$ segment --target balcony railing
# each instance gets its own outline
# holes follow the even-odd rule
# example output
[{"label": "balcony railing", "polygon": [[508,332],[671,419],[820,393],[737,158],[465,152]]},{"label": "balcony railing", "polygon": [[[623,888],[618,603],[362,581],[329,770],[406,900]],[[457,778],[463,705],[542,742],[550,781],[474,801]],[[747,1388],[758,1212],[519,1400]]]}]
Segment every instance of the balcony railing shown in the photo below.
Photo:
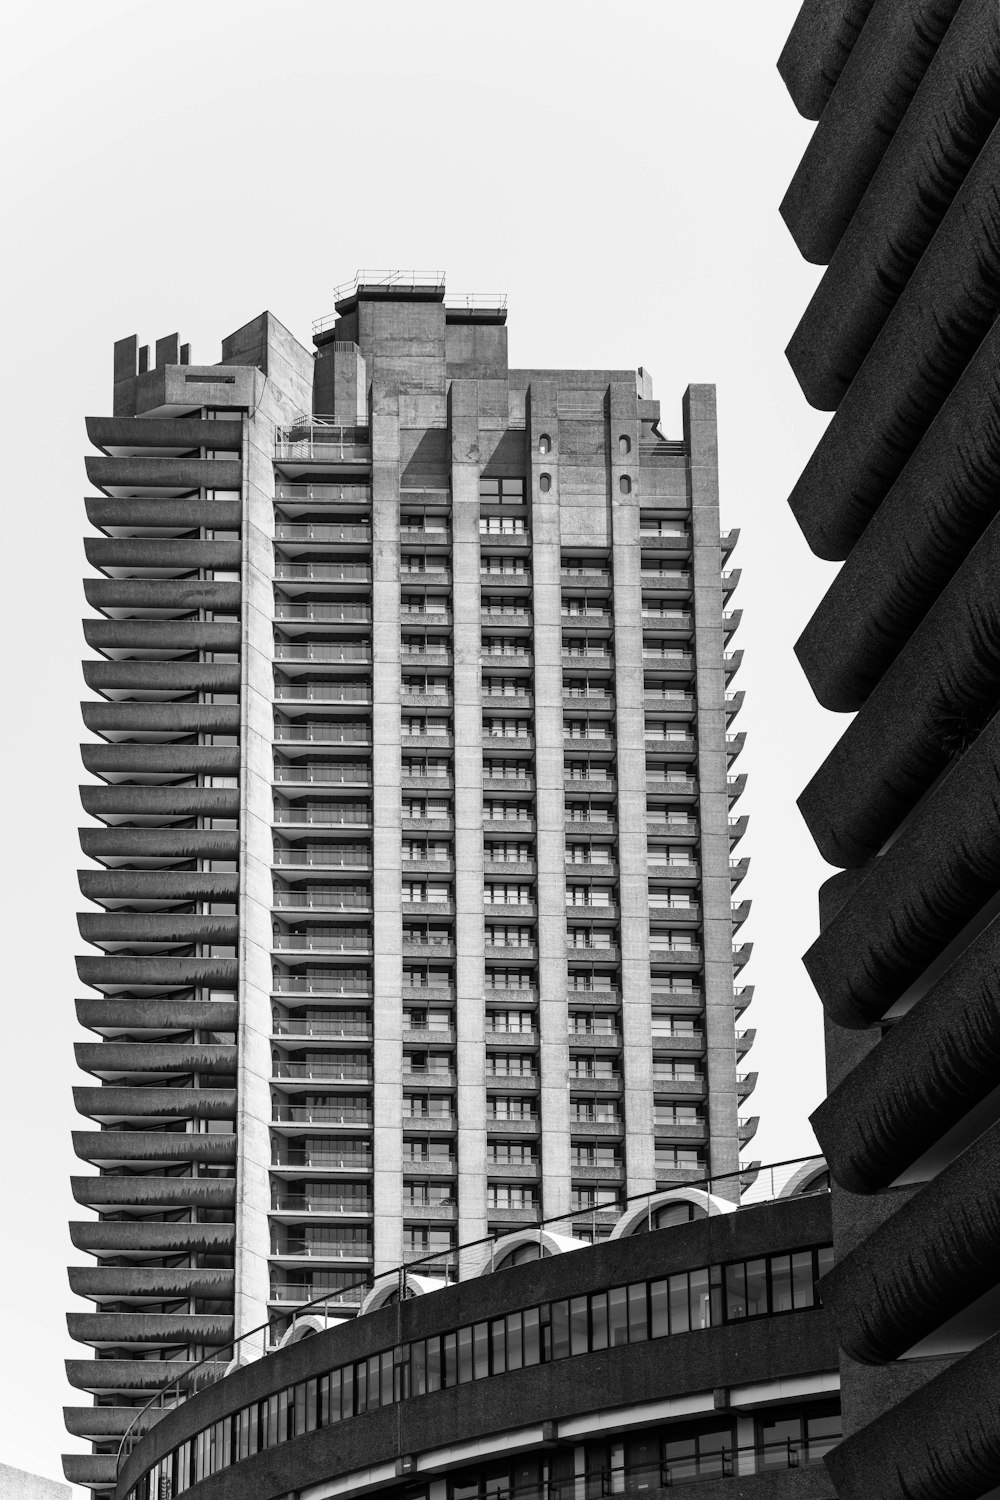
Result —
[{"label": "balcony railing", "polygon": [[339,952],[357,952],[368,954],[372,952],[371,939],[367,933],[362,940],[353,934],[341,939],[332,934],[296,933],[278,933],[273,935],[272,944],[274,950],[299,953],[312,951]]},{"label": "balcony railing", "polygon": [[371,702],[371,690],[367,684],[359,685],[335,681],[303,682],[292,680],[277,683],[275,687],[275,701],[323,702],[367,704]]},{"label": "balcony railing", "polygon": [[341,484],[331,483],[299,483],[283,480],[276,482],[275,500],[302,501],[329,503],[371,503],[371,485],[352,483]]},{"label": "balcony railing", "polygon": [[310,541],[326,543],[357,542],[366,543],[371,541],[371,531],[369,525],[345,523],[338,525],[315,523],[296,523],[279,521],[275,528],[275,538],[279,541],[305,542]]},{"label": "balcony railing", "polygon": [[367,643],[341,642],[320,643],[318,642],[275,642],[275,659],[281,661],[334,663],[369,663],[371,659],[371,648]]},{"label": "balcony railing", "polygon": [[[296,847],[276,848],[273,853],[273,863],[279,865],[350,867],[371,868],[371,855],[367,848],[346,850],[334,847],[320,848]],[[283,901],[277,904],[290,904]]]},{"label": "balcony railing", "polygon": [[273,1156],[272,1167],[290,1167],[317,1170],[352,1170],[367,1171],[373,1168],[373,1156],[369,1153],[345,1152],[332,1150],[310,1150],[298,1155],[287,1150],[280,1150]]},{"label": "balcony railing", "polygon": [[364,1022],[328,1021],[311,1018],[290,1017],[275,1017],[272,1022],[272,1034],[278,1036],[299,1036],[329,1039],[354,1038],[370,1039],[373,1034],[372,1028]]},{"label": "balcony railing", "polygon": [[275,1194],[272,1203],[272,1211],[280,1211],[307,1214],[317,1213],[336,1214],[367,1214],[372,1212],[372,1199],[368,1197],[325,1197],[320,1195]]},{"label": "balcony railing", "polygon": [[274,737],[276,741],[291,741],[366,744],[370,741],[370,734],[367,725],[346,724],[335,719],[325,721],[317,721],[276,723],[274,727]]},{"label": "balcony railing", "polygon": [[279,621],[303,621],[340,623],[371,622],[371,606],[365,602],[343,601],[319,602],[276,599],[275,604],[275,618]]},{"label": "balcony railing", "polygon": [[280,580],[353,583],[366,583],[371,581],[371,569],[367,564],[357,563],[306,563],[278,561],[275,568],[275,579]]},{"label": "balcony railing", "polygon": [[327,1260],[350,1259],[371,1259],[372,1247],[370,1241],[349,1242],[316,1240],[300,1241],[279,1240],[276,1244],[273,1253],[276,1257],[306,1257]]},{"label": "balcony railing", "polygon": [[310,1302],[322,1296],[324,1303],[360,1306],[366,1294],[365,1287],[353,1287],[342,1291],[335,1288],[327,1288],[315,1284],[305,1287],[290,1283],[272,1283],[269,1299],[273,1302]]},{"label": "balcony railing", "polygon": [[319,807],[304,807],[293,805],[279,806],[274,809],[274,822],[279,824],[365,827],[371,822],[371,811],[367,808],[342,809],[333,804]]},{"label": "balcony railing", "polygon": [[350,462],[370,456],[370,433],[367,426],[342,426],[318,417],[304,419],[277,427],[275,432],[274,457],[279,462],[315,460],[319,462]]},{"label": "balcony railing", "polygon": [[274,1104],[272,1108],[272,1118],[278,1123],[297,1123],[327,1125],[370,1125],[372,1121],[372,1110],[353,1106],[290,1104]]},{"label": "balcony railing", "polygon": [[295,784],[354,785],[371,785],[371,766],[366,763],[335,762],[315,765],[291,762],[275,764],[274,775],[276,781]]},{"label": "balcony railing", "polygon": [[272,977],[273,990],[274,994],[360,994],[369,995],[373,992],[370,982],[343,982],[333,975],[325,976],[307,976],[287,974],[280,974]]}]

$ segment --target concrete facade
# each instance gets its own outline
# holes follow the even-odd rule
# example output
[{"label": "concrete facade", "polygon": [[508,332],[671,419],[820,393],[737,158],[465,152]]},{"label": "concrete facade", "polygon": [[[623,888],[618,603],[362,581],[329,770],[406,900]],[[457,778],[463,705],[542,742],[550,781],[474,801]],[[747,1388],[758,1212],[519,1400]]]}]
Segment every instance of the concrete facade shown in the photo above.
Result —
[{"label": "concrete facade", "polygon": [[835,1265],[820,1286],[840,1344],[845,1439],[826,1460],[841,1500],[971,1500],[999,1494],[1000,1448],[996,1390],[1000,1335],[998,1121],[1000,852],[997,787],[1000,743],[996,568],[1000,430],[996,184],[1000,131],[1000,9],[980,0],[875,0],[874,5],[806,0],[779,66],[797,106],[819,122],[781,209],[802,255],[827,267],[786,352],[807,400],[834,415],[789,500],[812,551],[843,564],[795,649],[823,706],[855,716],[798,801],[821,854],[841,869],[821,889],[819,934],[804,959],[825,1011],[828,1095],[812,1119],[832,1174]]},{"label": "concrete facade", "polygon": [[75,1243],[99,1256],[99,1308],[72,1323],[100,1357],[71,1362],[70,1379],[96,1401],[66,1415],[96,1449],[66,1471],[97,1490],[109,1486],[117,1439],[168,1374],[195,1385],[228,1358],[229,1340],[269,1324],[240,1348],[244,1360],[280,1340],[295,1309],[320,1297],[335,1318],[352,1317],[374,1278],[418,1260],[428,1276],[463,1276],[482,1260],[482,1244],[564,1214],[559,1233],[596,1241],[610,1236],[628,1199],[710,1179],[716,1200],[740,1198],[739,1149],[755,1128],[737,1114],[754,1081],[736,1069],[753,1036],[734,1027],[752,992],[733,989],[750,949],[732,944],[748,905],[731,902],[747,863],[729,859],[746,821],[728,816],[743,783],[728,773],[742,740],[728,730],[741,696],[726,691],[740,656],[727,648],[739,617],[725,607],[738,575],[721,571],[736,537],[719,537],[714,389],[694,386],[685,398],[682,439],[667,440],[645,371],[509,370],[504,309],[458,305],[418,279],[409,284],[351,286],[315,331],[313,355],[267,312],[225,340],[220,366],[185,365],[177,340],[160,341],[154,370],[133,339],[116,346],[115,417],[91,421],[91,518],[105,535],[92,543],[89,640],[107,660],[88,664],[88,681],[106,701],[85,705],[85,721],[106,743],[85,747],[85,765],[108,785],[84,789],[84,806],[108,827],[83,831],[83,849],[104,868],[82,873],[82,888],[107,914],[81,918],[81,932],[105,954],[80,960],[80,977],[103,996],[79,1001],[80,1018],[103,1038],[80,1053],[100,1085],[78,1091],[78,1106],[101,1127],[77,1135],[78,1153],[109,1175],[78,1180],[99,1221],[74,1226]]}]

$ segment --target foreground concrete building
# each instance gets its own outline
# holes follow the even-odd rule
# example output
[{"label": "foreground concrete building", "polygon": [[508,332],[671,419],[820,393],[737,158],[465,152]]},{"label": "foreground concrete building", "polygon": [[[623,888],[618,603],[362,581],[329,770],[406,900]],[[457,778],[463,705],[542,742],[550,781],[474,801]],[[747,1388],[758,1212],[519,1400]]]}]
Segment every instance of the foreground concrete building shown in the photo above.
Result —
[{"label": "foreground concrete building", "polygon": [[750,996],[733,984],[750,951],[732,940],[748,908],[731,897],[747,866],[730,854],[742,831],[733,692],[731,535],[719,537],[713,388],[687,391],[681,439],[667,439],[644,371],[509,370],[502,299],[447,299],[441,278],[360,276],[316,328],[311,352],[267,313],[223,340],[221,364],[197,366],[177,339],[115,345],[114,415],[90,420],[89,581],[86,765],[83,894],[100,909],[80,917],[81,935],[100,952],[80,960],[79,1020],[95,1035],[77,1051],[94,1084],[78,1088],[77,1154],[100,1171],[73,1180],[77,1201],[98,1214],[73,1226],[74,1243],[95,1262],[73,1268],[70,1282],[95,1310],[70,1316],[71,1332],[97,1355],[70,1363],[70,1380],[95,1401],[67,1412],[69,1429],[96,1444],[93,1460],[68,1460],[68,1476],[109,1488],[118,1440],[150,1393],[266,1319],[277,1342],[294,1308],[325,1295],[351,1313],[377,1278],[417,1259],[433,1279],[471,1275],[487,1239],[513,1255],[545,1216],[575,1242],[609,1237],[634,1195],[646,1195],[646,1229],[679,1212],[670,1192],[711,1176],[716,1200],[740,1198],[739,1149],[756,1127],[738,1113],[754,1082],[738,1066],[753,1037],[735,1025]]},{"label": "foreground concrete building", "polygon": [[1000,1493],[1000,924],[1000,718],[1000,520],[996,517],[1000,480],[1000,8],[991,0],[806,0],[780,64],[795,104],[818,124],[781,209],[804,256],[828,268],[789,345],[788,357],[810,403],[835,413],[790,499],[812,550],[843,565],[797,645],[800,660],[822,705],[856,715],[799,803],[822,854],[841,871],[822,890],[821,933],[805,960],[826,1011],[829,1096],[813,1119],[832,1171],[836,1267],[821,1286],[840,1344],[846,1438],[828,1460],[841,1500],[955,1500]]}]

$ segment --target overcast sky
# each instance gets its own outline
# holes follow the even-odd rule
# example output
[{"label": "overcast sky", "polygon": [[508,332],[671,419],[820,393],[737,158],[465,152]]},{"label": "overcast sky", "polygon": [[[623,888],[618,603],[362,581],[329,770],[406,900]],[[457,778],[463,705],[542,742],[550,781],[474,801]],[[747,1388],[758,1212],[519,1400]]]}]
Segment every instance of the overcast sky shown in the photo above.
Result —
[{"label": "overcast sky", "polygon": [[267,307],[307,344],[311,319],[332,309],[331,288],[365,265],[445,269],[452,291],[507,291],[512,365],[648,368],[669,436],[680,435],[680,395],[688,382],[718,383],[724,524],[740,526],[744,713],[749,831],[752,961],[757,1089],[749,1109],[763,1117],[753,1154],[768,1163],[813,1150],[807,1116],[823,1093],[820,1009],[799,960],[816,933],[816,888],[824,875],[794,802],[841,726],[813,704],[791,649],[832,572],[809,554],[784,502],[826,420],[805,405],[781,353],[817,279],[793,249],[776,209],[808,137],[774,70],[799,0],[628,0],[489,4],[238,0],[22,0],[7,21],[0,108],[6,118],[3,377],[7,527],[6,921],[8,937],[2,1241],[6,1366],[0,1461],[58,1477],[65,1440],[59,1407],[87,1401],[64,1385],[61,1361],[75,1351],[65,1333],[70,1196],[72,1107],[76,929],[81,722],[85,415],[111,412],[112,340],[136,332],[143,343],[177,330],[199,363],[217,360],[221,338]]}]

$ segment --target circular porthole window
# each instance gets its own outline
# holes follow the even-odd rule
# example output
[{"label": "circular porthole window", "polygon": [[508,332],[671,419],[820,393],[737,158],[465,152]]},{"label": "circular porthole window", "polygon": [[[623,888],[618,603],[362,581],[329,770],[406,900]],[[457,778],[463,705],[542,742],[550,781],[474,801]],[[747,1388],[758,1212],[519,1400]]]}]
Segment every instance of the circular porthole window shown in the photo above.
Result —
[{"label": "circular porthole window", "polygon": [[551,476],[547,473],[540,474],[539,483],[539,488],[542,493],[548,493],[551,488]]}]

